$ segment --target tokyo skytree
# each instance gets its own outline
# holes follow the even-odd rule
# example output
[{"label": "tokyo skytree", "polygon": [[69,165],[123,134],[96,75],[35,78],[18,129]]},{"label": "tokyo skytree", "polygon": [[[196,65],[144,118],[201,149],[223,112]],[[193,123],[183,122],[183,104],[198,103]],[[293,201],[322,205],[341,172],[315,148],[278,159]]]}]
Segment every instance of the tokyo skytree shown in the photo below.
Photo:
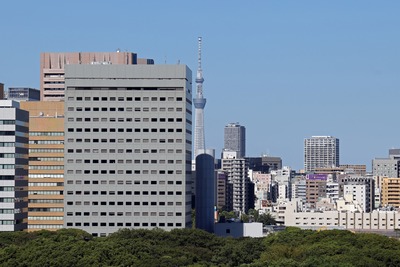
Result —
[{"label": "tokyo skytree", "polygon": [[200,154],[205,153],[205,145],[204,122],[204,108],[207,100],[203,96],[203,88],[202,88],[204,80],[202,72],[201,63],[201,45],[202,39],[200,36],[198,39],[198,66],[196,80],[196,88],[197,86],[196,96],[193,100],[194,105],[195,109],[195,121],[194,144],[194,160]]}]

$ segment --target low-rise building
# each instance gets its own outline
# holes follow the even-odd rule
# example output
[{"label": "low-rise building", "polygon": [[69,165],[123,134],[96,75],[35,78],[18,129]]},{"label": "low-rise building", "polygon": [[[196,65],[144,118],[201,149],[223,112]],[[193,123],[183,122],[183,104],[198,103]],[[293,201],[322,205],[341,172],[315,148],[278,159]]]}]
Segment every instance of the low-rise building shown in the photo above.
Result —
[{"label": "low-rise building", "polygon": [[318,210],[300,211],[298,208],[298,204],[294,201],[288,202],[285,211],[285,226],[293,226],[305,229],[311,229],[315,230],[322,229],[342,229],[353,230],[374,231],[378,230],[383,231],[393,231],[400,228],[400,212],[396,211],[379,210],[375,210],[371,212],[363,212],[353,203],[344,200],[342,204],[337,204],[337,210]]},{"label": "low-rise building", "polygon": [[263,237],[263,227],[262,223],[257,223],[253,222],[253,223],[230,222],[224,222],[226,223],[219,223],[215,224],[215,233],[217,236],[228,237],[240,238],[241,237]]}]

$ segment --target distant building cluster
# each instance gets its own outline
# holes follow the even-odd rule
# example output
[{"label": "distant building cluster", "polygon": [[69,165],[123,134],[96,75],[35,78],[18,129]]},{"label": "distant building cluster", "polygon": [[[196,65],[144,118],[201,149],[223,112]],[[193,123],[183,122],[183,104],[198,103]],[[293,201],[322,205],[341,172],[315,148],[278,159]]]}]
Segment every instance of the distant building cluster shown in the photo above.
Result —
[{"label": "distant building cluster", "polygon": [[[234,224],[220,215],[226,212],[234,213],[239,220],[244,215],[270,213],[278,224],[311,229],[348,229],[368,231],[393,231],[400,228],[400,149],[390,149],[387,158],[372,159],[372,171],[368,173],[366,165],[340,162],[339,138],[331,136],[313,136],[304,140],[304,170],[296,170],[284,165],[281,157],[268,155],[252,156],[246,154],[246,128],[238,122],[226,124],[223,128],[224,143],[219,156],[206,143],[204,124],[206,99],[203,90],[203,78],[201,66],[201,38],[199,38],[199,55],[196,79],[196,91],[192,93],[192,71],[185,65],[156,65],[152,59],[141,59],[133,52],[98,52],[42,53],[40,63],[40,90],[29,87],[9,87],[7,91],[0,83],[0,197],[0,231],[34,231],[44,229],[76,228],[84,230],[95,236],[106,236],[122,228],[159,228],[167,230],[192,226],[224,236],[262,236],[262,224],[244,225]],[[195,208],[195,223],[191,218]]]}]

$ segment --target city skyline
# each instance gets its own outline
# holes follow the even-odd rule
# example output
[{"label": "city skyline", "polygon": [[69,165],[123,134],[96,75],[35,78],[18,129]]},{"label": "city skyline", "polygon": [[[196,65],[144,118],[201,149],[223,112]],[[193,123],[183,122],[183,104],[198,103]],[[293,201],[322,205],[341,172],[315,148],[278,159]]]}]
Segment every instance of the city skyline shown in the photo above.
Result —
[{"label": "city skyline", "polygon": [[[198,6],[193,3],[157,2],[159,8],[155,9],[153,3],[131,3],[124,1],[117,1],[112,4],[101,2],[94,6],[76,1],[58,4],[58,10],[69,10],[76,4],[79,8],[72,12],[53,12],[54,8],[39,2],[17,5],[10,3],[4,3],[0,26],[4,40],[0,46],[0,81],[7,87],[28,87],[39,88],[40,52],[75,51],[130,51],[146,58],[153,58],[156,64],[187,64],[194,74],[197,66],[196,37],[203,36],[203,62],[204,74],[207,78],[207,108],[204,113],[207,145],[219,154],[223,146],[223,126],[232,121],[239,121],[247,130],[247,156],[257,156],[264,154],[282,157],[284,165],[288,165],[296,169],[301,169],[303,164],[303,139],[313,135],[333,135],[341,140],[341,164],[366,164],[370,171],[372,158],[386,156],[388,149],[400,146],[395,127],[390,124],[396,120],[396,100],[400,95],[399,38],[396,34],[400,19],[397,15],[400,5],[397,1],[387,1],[383,4],[372,1],[345,3],[323,3],[316,1],[287,1],[247,4],[231,3],[227,5],[206,1],[204,5]],[[40,10],[46,14],[45,18],[35,18],[31,10]],[[129,15],[132,9],[139,10],[134,16]],[[208,17],[207,21],[198,19],[200,15]],[[149,12],[158,19],[149,20]],[[93,15],[87,16],[87,10],[91,10]],[[107,19],[102,19],[102,14],[107,14]],[[136,27],[144,23],[147,27]]]}]

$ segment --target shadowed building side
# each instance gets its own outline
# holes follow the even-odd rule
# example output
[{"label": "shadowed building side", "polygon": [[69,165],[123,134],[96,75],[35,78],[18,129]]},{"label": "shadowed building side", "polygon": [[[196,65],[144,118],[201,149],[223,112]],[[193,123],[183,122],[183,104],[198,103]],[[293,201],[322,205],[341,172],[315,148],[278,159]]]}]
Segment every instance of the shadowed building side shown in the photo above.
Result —
[{"label": "shadowed building side", "polygon": [[196,196],[195,200],[196,206],[196,228],[204,230],[213,234],[214,230],[214,217],[215,195],[216,181],[215,176],[214,163],[214,159],[211,155],[205,154],[201,154],[196,157]]}]

